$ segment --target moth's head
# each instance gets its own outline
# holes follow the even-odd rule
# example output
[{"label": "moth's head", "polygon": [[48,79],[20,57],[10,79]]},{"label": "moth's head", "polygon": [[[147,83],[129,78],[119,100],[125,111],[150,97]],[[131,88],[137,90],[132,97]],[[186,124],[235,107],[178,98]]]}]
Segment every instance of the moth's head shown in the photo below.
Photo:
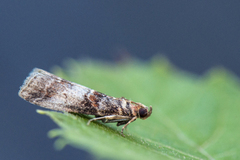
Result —
[{"label": "moth's head", "polygon": [[138,103],[132,102],[133,105],[134,103],[135,108],[134,106],[135,110],[135,114],[136,113],[138,118],[143,119],[143,120],[147,118],[151,115],[152,111],[152,107],[150,107],[152,106],[148,107],[140,103]]},{"label": "moth's head", "polygon": [[138,112],[138,116],[139,118],[144,120],[145,119],[149,117],[151,115],[152,111],[152,107],[151,106],[149,107],[143,106],[145,107],[140,108]]}]

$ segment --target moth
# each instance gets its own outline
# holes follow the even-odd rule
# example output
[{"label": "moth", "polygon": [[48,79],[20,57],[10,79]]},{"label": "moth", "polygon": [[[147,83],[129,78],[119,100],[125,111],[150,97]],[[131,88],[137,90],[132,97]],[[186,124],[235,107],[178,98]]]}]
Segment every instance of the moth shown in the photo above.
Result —
[{"label": "moth", "polygon": [[77,113],[90,115],[94,115],[96,117],[89,120],[87,124],[89,125],[91,121],[100,120],[104,123],[112,123],[116,122],[118,126],[123,125],[121,132],[122,136],[124,130],[127,126],[138,118],[143,119],[143,120],[147,118],[151,115],[152,111],[152,107],[148,107],[140,103],[134,102],[123,97],[119,98],[112,97],[78,84],[65,80],[50,73],[41,69],[35,68],[29,75],[24,82],[19,91],[19,96],[25,100],[33,104],[50,109],[58,111]]}]

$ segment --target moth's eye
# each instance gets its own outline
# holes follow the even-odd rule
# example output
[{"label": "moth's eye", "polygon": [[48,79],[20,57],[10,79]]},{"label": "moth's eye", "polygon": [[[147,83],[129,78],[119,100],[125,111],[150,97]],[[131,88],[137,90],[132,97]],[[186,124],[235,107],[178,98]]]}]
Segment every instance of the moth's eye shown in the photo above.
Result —
[{"label": "moth's eye", "polygon": [[143,108],[142,108],[138,110],[140,111],[139,112],[140,118],[142,118],[146,116],[147,116],[147,111],[148,113],[147,109]]}]

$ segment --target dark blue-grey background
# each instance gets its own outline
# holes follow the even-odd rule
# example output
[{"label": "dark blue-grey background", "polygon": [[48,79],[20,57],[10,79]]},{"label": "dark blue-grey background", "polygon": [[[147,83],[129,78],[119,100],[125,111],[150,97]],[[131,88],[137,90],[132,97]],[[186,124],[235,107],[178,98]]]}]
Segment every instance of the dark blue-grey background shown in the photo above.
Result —
[{"label": "dark blue-grey background", "polygon": [[32,68],[37,67],[48,70],[55,65],[61,65],[66,57],[77,59],[86,57],[111,61],[115,61],[122,55],[129,54],[143,60],[148,60],[154,55],[160,53],[166,55],[174,64],[182,69],[198,74],[202,74],[210,68],[217,65],[222,65],[229,69],[239,76],[240,72],[239,58],[240,50],[240,1],[213,0],[191,1],[182,0],[152,1],[135,0],[131,1],[107,1],[77,0],[59,1],[45,0],[38,1],[32,0],[0,0],[0,65],[1,69],[0,98],[1,105],[0,120],[0,160],[10,159],[27,160],[57,159],[61,160],[66,159],[94,159],[94,157],[87,153],[68,146],[61,151],[55,151],[53,147],[54,140],[48,138],[46,134],[50,129],[58,127],[48,118],[35,113],[37,107],[25,102],[17,96],[19,87]]}]

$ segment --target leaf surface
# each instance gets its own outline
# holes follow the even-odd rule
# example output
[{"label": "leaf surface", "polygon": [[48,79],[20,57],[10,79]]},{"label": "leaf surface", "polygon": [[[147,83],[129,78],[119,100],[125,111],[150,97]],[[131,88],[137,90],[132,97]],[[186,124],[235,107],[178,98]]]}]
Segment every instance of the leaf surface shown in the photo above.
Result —
[{"label": "leaf surface", "polygon": [[144,120],[139,119],[129,125],[127,130],[124,131],[125,137],[120,136],[121,127],[116,127],[115,124],[103,124],[99,122],[93,122],[88,127],[87,122],[91,117],[84,115],[76,115],[68,113],[64,113],[38,110],[39,113],[48,115],[59,125],[60,129],[54,129],[49,132],[49,137],[59,137],[55,144],[56,148],[61,149],[67,144],[81,149],[85,149],[97,157],[101,158],[120,159],[208,159],[240,159],[240,90],[238,78],[228,71],[222,68],[217,68],[211,70],[201,77],[181,71],[173,66],[167,61],[163,59],[158,59],[148,63],[141,63],[137,61],[131,61],[119,63],[114,65],[96,61],[80,61],[68,60],[66,70],[59,67],[54,67],[54,73],[63,78],[80,84],[114,97],[122,97],[154,107],[152,114],[148,119]]}]

